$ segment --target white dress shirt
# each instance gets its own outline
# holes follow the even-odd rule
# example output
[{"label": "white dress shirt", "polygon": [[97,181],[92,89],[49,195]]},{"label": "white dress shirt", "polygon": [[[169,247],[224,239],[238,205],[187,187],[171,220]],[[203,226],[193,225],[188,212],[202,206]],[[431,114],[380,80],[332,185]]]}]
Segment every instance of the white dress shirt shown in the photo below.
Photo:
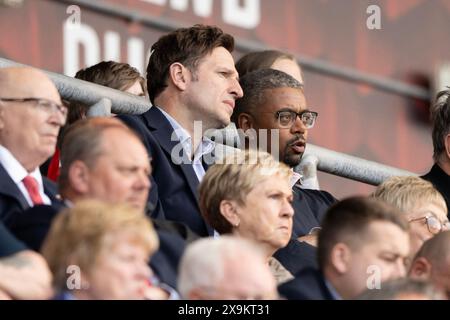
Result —
[{"label": "white dress shirt", "polygon": [[[201,158],[205,155],[214,150],[215,144],[212,140],[208,138],[203,136],[201,142],[195,152],[194,157],[192,161],[192,166],[195,173],[200,183],[205,174],[205,170],[202,164]],[[185,153],[188,155],[189,159],[192,159],[192,139],[188,132],[171,116],[161,108],[157,107],[163,114],[170,123],[182,146]],[[214,229],[214,238],[217,238],[221,235]]]},{"label": "white dress shirt", "polygon": [[44,193],[44,189],[42,177],[38,166],[33,172],[29,173],[12,154],[9,150],[4,147],[0,145],[0,162],[5,169],[8,174],[17,186],[22,193],[30,207],[33,207],[33,203],[29,194],[23,182],[24,178],[29,175],[33,177],[37,181],[40,194],[44,204],[48,205],[52,204],[50,198]]},{"label": "white dress shirt", "polygon": [[[194,156],[192,162],[192,166],[197,177],[200,183],[205,174],[205,170],[202,164],[201,160],[203,156],[210,153],[215,148],[215,143],[210,139],[206,137],[202,137],[202,141],[201,142],[195,151]],[[157,107],[163,114],[169,122],[174,130],[180,142],[185,153],[188,155],[189,159],[192,159],[192,139],[188,132],[171,116],[161,108]]]}]

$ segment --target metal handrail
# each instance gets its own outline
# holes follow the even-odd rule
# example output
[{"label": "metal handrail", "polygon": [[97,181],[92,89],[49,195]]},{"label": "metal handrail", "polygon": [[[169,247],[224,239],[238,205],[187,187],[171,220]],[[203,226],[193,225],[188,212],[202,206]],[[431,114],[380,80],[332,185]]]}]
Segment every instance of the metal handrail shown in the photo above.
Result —
[{"label": "metal handrail", "polygon": [[[427,101],[431,101],[431,93],[422,87],[406,83],[396,80],[359,71],[355,69],[341,66],[319,59],[297,55],[296,57],[303,69],[323,74],[347,81],[359,84],[365,84],[377,89],[406,97]],[[71,5],[77,5],[105,14],[118,17],[163,31],[168,32],[186,26],[162,17],[154,17],[136,10],[127,8],[127,7],[100,1],[82,0],[57,0]],[[235,37],[236,47],[239,51],[248,52],[272,49],[263,43],[247,40]]]},{"label": "metal handrail", "polygon": [[[141,114],[148,110],[151,106],[151,104],[147,99],[89,82],[73,78],[60,74],[48,71],[41,70],[46,73],[54,83],[63,99],[78,102],[90,106],[96,104],[101,98],[105,98],[111,100],[111,112],[118,114]],[[27,66],[22,64],[0,57],[0,68],[15,66]]]},{"label": "metal handrail", "polygon": [[[415,175],[417,174],[345,154],[310,144],[308,144],[306,149],[305,156],[313,156],[317,158],[317,168],[321,171],[373,185],[377,185],[390,176],[399,175]],[[123,92],[77,79],[58,74],[52,72],[44,71],[52,79],[59,91],[62,98],[71,101],[73,100],[90,106],[94,105],[104,99],[109,99],[111,103],[111,112],[118,114],[122,113],[131,114],[139,114],[148,110],[151,106],[150,102],[144,99]],[[0,57],[0,68],[11,66],[25,66],[9,60]]]}]

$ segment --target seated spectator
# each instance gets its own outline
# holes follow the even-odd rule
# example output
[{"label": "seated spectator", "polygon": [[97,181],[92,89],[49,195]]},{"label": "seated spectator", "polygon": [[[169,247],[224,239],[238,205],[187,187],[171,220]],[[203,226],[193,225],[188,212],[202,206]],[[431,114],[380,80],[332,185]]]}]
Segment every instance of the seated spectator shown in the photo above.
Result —
[{"label": "seated spectator", "polygon": [[[102,61],[102,62],[81,70],[76,73],[75,78],[104,86],[139,96],[146,97],[146,84],[144,79],[136,68],[130,66],[129,64],[112,61]],[[71,103],[68,118],[68,123],[70,124],[78,120],[86,117],[86,114],[89,107],[78,103]]]},{"label": "seated spectator", "polygon": [[422,281],[414,280],[407,278],[403,278],[385,282],[380,288],[368,289],[358,297],[358,300],[443,300],[443,294],[432,285],[429,283]]},{"label": "seated spectator", "polygon": [[0,68],[0,208],[0,220],[9,228],[20,213],[29,208],[39,204],[52,205],[59,209],[60,204],[56,198],[56,186],[48,180],[43,178],[39,170],[39,166],[54,153],[58,133],[61,127],[65,123],[67,115],[67,108],[63,106],[57,89],[50,79],[43,72],[27,67]]},{"label": "seated spectator", "polygon": [[[240,79],[240,83],[244,92],[244,97],[236,101],[236,107],[233,112],[232,119],[238,129],[245,133],[246,148],[258,148],[269,151],[273,156],[292,168],[296,167],[300,162],[307,147],[307,141],[309,130],[313,128],[318,114],[309,108],[306,102],[302,84],[287,74],[277,70],[265,69],[255,71],[247,74]],[[302,180],[300,176],[292,171],[291,185],[294,195],[293,207],[295,212],[294,217],[293,237],[315,246],[317,238],[313,231],[319,227],[325,212],[336,200],[332,195],[325,191],[301,189]],[[278,141],[271,141],[274,137]]]},{"label": "seated spectator", "polygon": [[395,208],[376,199],[357,197],[352,197],[341,201],[330,208],[324,219],[318,241],[318,254],[319,270],[305,269],[295,275],[295,279],[279,286],[279,293],[289,299],[353,299],[363,292],[368,286],[378,287],[385,281],[406,276],[404,263],[409,253],[408,225]]},{"label": "seated spectator", "polygon": [[[102,61],[102,62],[84,69],[79,70],[76,74],[74,78],[94,83],[114,89],[140,96],[146,96],[146,85],[145,80],[136,69],[126,63],[122,63],[111,61]],[[80,119],[85,119],[89,106],[76,102],[71,102],[68,114],[67,124],[69,125]],[[48,164],[47,177],[53,181],[57,181],[59,175],[60,165],[60,144],[62,141],[62,134],[59,138],[59,143],[54,155]]]},{"label": "seated spectator", "polygon": [[147,82],[149,97],[153,107],[141,115],[120,115],[121,119],[140,134],[152,157],[154,182],[166,219],[183,223],[200,236],[214,235],[214,230],[205,223],[200,214],[198,203],[198,186],[210,164],[214,163],[216,144],[206,136],[207,131],[223,128],[228,125],[236,100],[243,96],[238,80],[238,76],[231,53],[234,47],[234,38],[215,26],[195,25],[188,28],[180,28],[162,36],[152,47],[147,69]]},{"label": "seated spectator", "polygon": [[275,160],[270,154],[260,151],[249,150],[239,151],[226,157],[223,164],[216,164],[209,168],[199,188],[200,202],[200,209],[205,221],[221,234],[231,234],[256,241],[262,248],[269,264],[278,282],[283,282],[292,277],[291,273],[272,255],[279,249],[287,246],[291,239],[293,209],[291,205],[292,193],[289,183],[291,172],[287,166]]},{"label": "seated spectator", "polygon": [[[264,51],[251,52],[241,57],[236,63],[236,68],[241,79],[243,77],[248,73],[258,70],[265,69],[272,69],[284,72],[296,79],[304,88],[304,82],[302,70],[296,59],[292,54],[275,50],[266,50]],[[310,156],[303,157],[296,169],[302,174],[302,181],[301,188],[319,190],[320,188],[317,173],[316,160]]]},{"label": "seated spectator", "polygon": [[52,276],[45,260],[38,254],[26,249],[24,245],[12,236],[0,221],[0,300],[7,299],[45,299],[50,298],[52,294],[51,285]]},{"label": "seated spectator", "polygon": [[291,76],[303,85],[304,85],[303,77],[301,68],[292,54],[275,50],[267,50],[263,51],[251,52],[241,57],[236,63],[236,68],[241,78],[246,74],[261,69],[273,69],[285,72]]},{"label": "seated spectator", "polygon": [[65,210],[55,218],[42,249],[43,254],[49,264],[54,276],[54,289],[60,294],[57,298],[68,299],[104,300],[121,299],[142,299],[151,298],[151,287],[149,281],[152,275],[151,270],[148,265],[148,260],[158,247],[158,239],[148,218],[140,211],[126,205],[110,205],[100,202],[91,200],[77,203],[73,208]]},{"label": "seated spectator", "polygon": [[[450,207],[450,98],[450,90],[448,89],[439,92],[436,97],[436,104],[430,109],[432,124],[433,158],[434,164],[428,173],[423,176],[422,178],[432,183],[435,187],[443,196],[447,205],[448,210]],[[450,218],[450,213],[448,213],[448,217]]]},{"label": "seated spectator", "polygon": [[428,281],[434,284],[438,288],[443,290],[447,299],[450,299],[450,231],[445,231],[426,241],[417,254],[412,264],[409,272],[409,276],[414,279],[418,279]]},{"label": "seated spectator", "polygon": [[410,247],[409,264],[424,242],[440,232],[448,229],[450,225],[447,216],[447,209],[445,201],[441,194],[435,189],[431,183],[418,177],[409,176],[397,177],[391,177],[378,186],[373,195],[374,197],[382,200],[398,208],[406,218],[409,223],[410,243]]},{"label": "seated spectator", "polygon": [[151,266],[164,283],[175,287],[178,264],[185,246],[185,240],[190,241],[197,238],[192,231],[180,223],[157,219],[162,217],[153,215],[153,208],[149,208],[147,200],[151,185],[149,179],[151,172],[149,157],[145,147],[134,132],[118,119],[97,117],[83,120],[76,123],[67,131],[63,144],[61,160],[62,164],[60,180],[60,190],[63,198],[69,206],[83,199],[92,198],[110,203],[127,203],[150,216],[157,230],[161,246],[151,261]]},{"label": "seated spectator", "polygon": [[199,240],[189,245],[181,261],[178,287],[183,298],[191,300],[224,300],[275,299],[277,295],[275,281],[267,265],[265,255],[257,245],[245,240],[227,236],[223,236],[218,239],[207,238]]}]

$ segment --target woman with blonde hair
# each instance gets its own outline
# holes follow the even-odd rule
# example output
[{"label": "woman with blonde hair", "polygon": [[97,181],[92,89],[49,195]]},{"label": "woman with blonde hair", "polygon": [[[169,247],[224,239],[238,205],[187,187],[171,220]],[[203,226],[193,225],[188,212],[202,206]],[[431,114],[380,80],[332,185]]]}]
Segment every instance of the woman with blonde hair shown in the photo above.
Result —
[{"label": "woman with blonde hair", "polygon": [[152,293],[150,283],[152,272],[148,264],[148,260],[158,247],[158,238],[148,218],[141,212],[127,205],[112,205],[92,200],[85,200],[77,203],[73,208],[67,209],[58,215],[53,222],[49,233],[42,247],[42,253],[46,259],[53,274],[55,291],[60,293],[59,297],[65,299],[109,300],[114,299],[146,299]]},{"label": "woman with blonde hair", "polygon": [[248,150],[243,152],[239,150],[225,158],[222,163],[216,164],[209,168],[200,185],[200,208],[203,218],[220,234],[229,234],[253,240],[263,249],[273,273],[278,282],[284,282],[293,276],[272,256],[276,251],[286,246],[291,239],[293,222],[292,193],[289,182],[292,174],[288,166],[275,160],[271,155],[265,152]]}]

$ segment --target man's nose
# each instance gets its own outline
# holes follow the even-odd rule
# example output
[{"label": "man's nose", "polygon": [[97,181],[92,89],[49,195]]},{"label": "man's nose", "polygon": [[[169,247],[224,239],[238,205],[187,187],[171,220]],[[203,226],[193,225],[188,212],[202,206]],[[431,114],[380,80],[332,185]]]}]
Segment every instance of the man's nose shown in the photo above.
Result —
[{"label": "man's nose", "polygon": [[231,93],[235,98],[236,99],[242,98],[243,96],[243,91],[241,86],[240,85],[238,80],[236,79],[232,79]]},{"label": "man's nose", "polygon": [[307,130],[307,129],[300,116],[296,116],[296,117],[292,126],[291,127],[291,132],[294,133],[299,133],[304,134]]}]

